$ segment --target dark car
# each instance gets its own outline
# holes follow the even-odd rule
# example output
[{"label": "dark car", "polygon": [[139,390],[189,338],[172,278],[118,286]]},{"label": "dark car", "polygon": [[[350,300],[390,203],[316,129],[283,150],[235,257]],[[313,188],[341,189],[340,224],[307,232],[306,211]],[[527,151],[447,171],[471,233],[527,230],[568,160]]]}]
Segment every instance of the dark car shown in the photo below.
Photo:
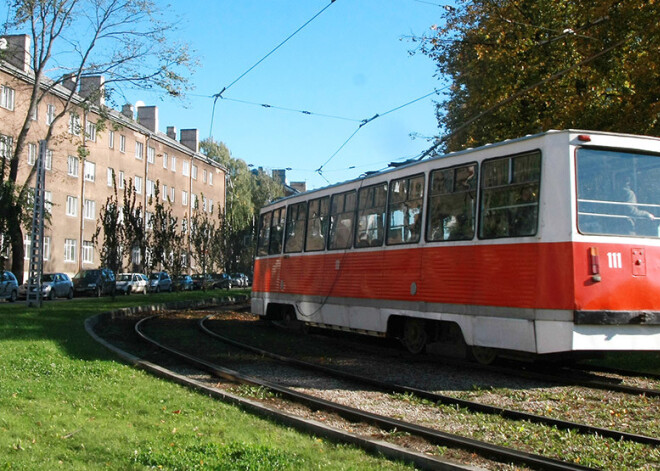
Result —
[{"label": "dark car", "polygon": [[[70,299],[74,297],[74,290],[73,283],[67,274],[63,273],[47,273],[42,275],[41,282],[42,298],[52,300],[58,297],[66,297]],[[19,287],[19,297],[26,298],[28,289],[28,283],[25,283]]]},{"label": "dark car", "polygon": [[12,272],[8,271],[0,271],[0,298],[6,299],[10,302],[16,301],[18,294],[18,283],[16,278]]},{"label": "dark car", "polygon": [[93,295],[99,297],[104,294],[110,294],[114,295],[116,288],[116,282],[114,272],[107,268],[82,270],[73,277],[74,293],[82,295]]},{"label": "dark car", "polygon": [[211,275],[212,279],[212,287],[215,289],[231,289],[235,284],[234,280],[226,273],[219,274],[215,274]]},{"label": "dark car", "polygon": [[210,274],[202,275],[204,274],[196,274],[191,276],[193,284],[193,290],[199,290],[213,287],[213,279]]},{"label": "dark car", "polygon": [[154,272],[149,275],[149,281],[148,288],[149,292],[153,292],[158,293],[164,291],[172,292],[172,281],[168,273],[160,271],[162,272]]},{"label": "dark car", "polygon": [[184,291],[193,290],[193,279],[188,275],[181,275],[174,277],[172,282],[173,286],[176,291]]}]

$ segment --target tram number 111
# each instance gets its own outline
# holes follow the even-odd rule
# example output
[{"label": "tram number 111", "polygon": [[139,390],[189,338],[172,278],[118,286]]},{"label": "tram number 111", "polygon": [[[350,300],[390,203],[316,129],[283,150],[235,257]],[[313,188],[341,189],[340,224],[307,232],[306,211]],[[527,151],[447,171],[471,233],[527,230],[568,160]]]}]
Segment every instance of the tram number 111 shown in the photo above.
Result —
[{"label": "tram number 111", "polygon": [[621,253],[617,253],[609,252],[607,254],[609,268],[617,269],[621,269],[622,267],[622,257]]}]

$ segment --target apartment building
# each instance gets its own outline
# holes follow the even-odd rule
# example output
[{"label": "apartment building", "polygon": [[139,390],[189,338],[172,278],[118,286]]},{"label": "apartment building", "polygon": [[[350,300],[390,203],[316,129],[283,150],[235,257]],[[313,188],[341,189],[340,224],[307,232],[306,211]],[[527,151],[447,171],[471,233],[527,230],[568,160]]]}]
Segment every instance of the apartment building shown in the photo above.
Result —
[{"label": "apartment building", "polygon": [[[158,107],[124,105],[121,111],[106,108],[102,93],[87,110],[74,105],[64,118],[53,124],[53,117],[64,109],[64,100],[71,90],[76,91],[74,103],[78,104],[93,91],[103,86],[103,77],[85,77],[80,84],[71,83],[55,86],[31,117],[32,122],[27,145],[20,161],[18,183],[25,183],[36,161],[40,140],[44,138],[50,126],[56,125],[45,160],[46,176],[45,182],[46,208],[50,215],[50,223],[44,230],[44,271],[74,274],[81,269],[99,267],[99,249],[92,244],[92,237],[97,227],[100,210],[113,192],[113,176],[117,183],[120,200],[126,184],[131,181],[149,219],[149,200],[158,184],[161,199],[170,201],[174,216],[181,221],[188,220],[198,198],[201,210],[216,212],[225,206],[225,167],[199,153],[199,134],[197,129],[182,129],[178,135],[175,127],[169,125],[164,133],[159,130]],[[27,114],[34,76],[29,65],[29,36],[11,36],[3,38],[12,50],[0,64],[0,153],[3,157],[8,154]],[[28,229],[24,238],[25,255],[29,258],[30,234]],[[32,177],[28,183],[32,187],[35,181]]]}]

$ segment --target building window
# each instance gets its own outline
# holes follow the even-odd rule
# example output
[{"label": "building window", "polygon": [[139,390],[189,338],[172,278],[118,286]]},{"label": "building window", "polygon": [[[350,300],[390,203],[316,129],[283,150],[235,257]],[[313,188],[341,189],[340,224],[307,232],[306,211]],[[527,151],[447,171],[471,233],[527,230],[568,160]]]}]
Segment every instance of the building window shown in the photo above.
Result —
[{"label": "building window", "polygon": [[135,175],[134,184],[135,193],[140,194],[142,193],[142,177],[136,176]]},{"label": "building window", "polygon": [[78,136],[80,135],[81,127],[80,120],[80,116],[76,113],[71,112],[69,117],[69,121],[68,132],[71,134]]},{"label": "building window", "polygon": [[120,147],[119,149],[121,153],[125,153],[126,145],[126,138],[124,135],[120,135]]},{"label": "building window", "polygon": [[153,180],[147,179],[146,182],[146,195],[147,197],[151,197],[154,195],[155,191],[155,183]]},{"label": "building window", "polygon": [[45,213],[50,214],[52,214],[52,192],[47,190],[45,191],[44,192],[44,209]]},{"label": "building window", "polygon": [[212,186],[213,184],[213,173],[211,170],[208,175],[208,184]]},{"label": "building window", "polygon": [[138,265],[140,264],[141,260],[141,253],[139,247],[134,247],[131,252],[131,259],[133,264]]},{"label": "building window", "polygon": [[185,161],[182,164],[182,174],[185,176],[190,176],[189,167],[189,162]]},{"label": "building window", "polygon": [[0,135],[0,157],[7,159],[7,158],[11,158],[11,154],[13,146],[13,138],[4,135]]},{"label": "building window", "polygon": [[135,145],[135,158],[141,160],[143,159],[144,148],[144,144],[140,142],[136,142]]},{"label": "building window", "polygon": [[108,168],[107,171],[107,186],[111,187],[113,186],[114,174],[114,169],[110,168]]},{"label": "building window", "polygon": [[86,135],[88,139],[95,142],[96,140],[96,131],[97,129],[96,124],[88,121],[86,124]]},{"label": "building window", "polygon": [[51,170],[52,168],[53,151],[51,150],[47,150],[46,152],[44,166],[46,170]]},{"label": "building window", "polygon": [[120,189],[124,189],[125,185],[125,178],[124,171],[119,171],[119,177],[118,188]]},{"label": "building window", "polygon": [[176,158],[177,157],[173,156],[171,158],[171,168],[172,172],[176,172]]},{"label": "building window", "polygon": [[209,212],[212,213],[213,213],[213,206],[214,204],[213,199],[209,199]]},{"label": "building window", "polygon": [[28,162],[27,160],[28,165],[32,166],[35,164],[37,156],[37,147],[36,143],[28,143]]},{"label": "building window", "polygon": [[82,246],[82,259],[83,263],[93,263],[93,243],[90,241],[83,241]]},{"label": "building window", "polygon": [[111,149],[115,148],[114,147],[114,138],[115,134],[114,131],[110,130],[108,134],[108,147]]},{"label": "building window", "polygon": [[73,196],[68,195],[67,197],[66,206],[66,215],[71,216],[77,216],[78,201],[77,203],[78,198]]},{"label": "building window", "polygon": [[182,204],[183,206],[187,206],[188,202],[188,194],[186,191],[182,191]]},{"label": "building window", "polygon": [[79,161],[78,157],[69,155],[68,158],[68,175],[74,177],[78,177],[79,173]]},{"label": "building window", "polygon": [[24,237],[24,260],[30,260],[31,256],[31,235],[26,233]]},{"label": "building window", "polygon": [[176,188],[172,187],[170,193],[170,202],[173,203],[175,202],[175,189]]},{"label": "building window", "polygon": [[95,163],[87,161],[85,161],[84,164],[84,179],[87,181],[94,182],[95,180]]},{"label": "building window", "polygon": [[208,173],[206,169],[203,169],[203,183],[207,183],[207,173]]},{"label": "building window", "polygon": [[196,165],[192,165],[192,178],[195,180],[197,180],[198,168]]},{"label": "building window", "polygon": [[43,260],[47,262],[50,258],[51,248],[51,238],[50,236],[46,236],[43,240]]},{"label": "building window", "polygon": [[145,214],[146,224],[146,229],[148,230],[152,230],[153,228],[153,222],[154,214],[151,212],[147,211]]},{"label": "building window", "polygon": [[14,89],[4,85],[0,86],[0,107],[13,111],[14,109],[14,96],[15,94]]},{"label": "building window", "polygon": [[95,201],[86,199],[84,201],[84,218],[90,220],[95,220]]},{"label": "building window", "polygon": [[46,114],[46,124],[50,126],[53,122],[55,118],[55,105],[49,104],[47,105]]},{"label": "building window", "polygon": [[167,185],[163,185],[162,191],[161,196],[162,194],[162,200],[165,201],[167,200],[168,196],[168,189]]},{"label": "building window", "polygon": [[147,159],[148,163],[153,164],[155,163],[155,148],[151,147],[147,147]]},{"label": "building window", "polygon": [[65,262],[76,262],[77,243],[76,239],[65,239],[64,258]]},{"label": "building window", "polygon": [[193,193],[191,195],[191,208],[196,209],[197,209],[197,195]]},{"label": "building window", "polygon": [[165,153],[163,155],[163,168],[166,169],[168,168],[168,155],[169,154]]}]

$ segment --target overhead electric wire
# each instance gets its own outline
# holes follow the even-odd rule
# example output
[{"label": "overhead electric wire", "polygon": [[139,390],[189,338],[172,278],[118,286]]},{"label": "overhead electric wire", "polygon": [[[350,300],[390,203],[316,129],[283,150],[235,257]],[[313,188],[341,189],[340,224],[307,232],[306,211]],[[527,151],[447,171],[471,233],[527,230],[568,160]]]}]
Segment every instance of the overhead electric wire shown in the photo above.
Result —
[{"label": "overhead electric wire", "polygon": [[336,0],[330,0],[330,3],[327,5],[281,42],[269,52],[253,65],[244,72],[228,85],[223,88],[219,93],[213,95],[214,99],[211,121],[211,135],[212,133],[214,113],[218,98],[222,97],[223,93],[239,81],[287,42],[330,7]]},{"label": "overhead electric wire", "polygon": [[443,90],[434,89],[433,91],[406,103],[398,106],[380,114],[376,114],[370,118],[362,120],[358,127],[341,145],[315,172],[325,179],[323,175],[323,167],[329,163],[365,125],[378,118],[399,110],[410,105],[430,96],[438,93]]},{"label": "overhead electric wire", "polygon": [[248,101],[244,100],[221,97],[221,99],[232,102],[251,105],[271,109],[300,113],[305,115],[322,117],[340,120],[355,122],[361,122],[364,120],[333,115],[325,114],[304,110],[288,108],[269,104],[253,102]]}]

